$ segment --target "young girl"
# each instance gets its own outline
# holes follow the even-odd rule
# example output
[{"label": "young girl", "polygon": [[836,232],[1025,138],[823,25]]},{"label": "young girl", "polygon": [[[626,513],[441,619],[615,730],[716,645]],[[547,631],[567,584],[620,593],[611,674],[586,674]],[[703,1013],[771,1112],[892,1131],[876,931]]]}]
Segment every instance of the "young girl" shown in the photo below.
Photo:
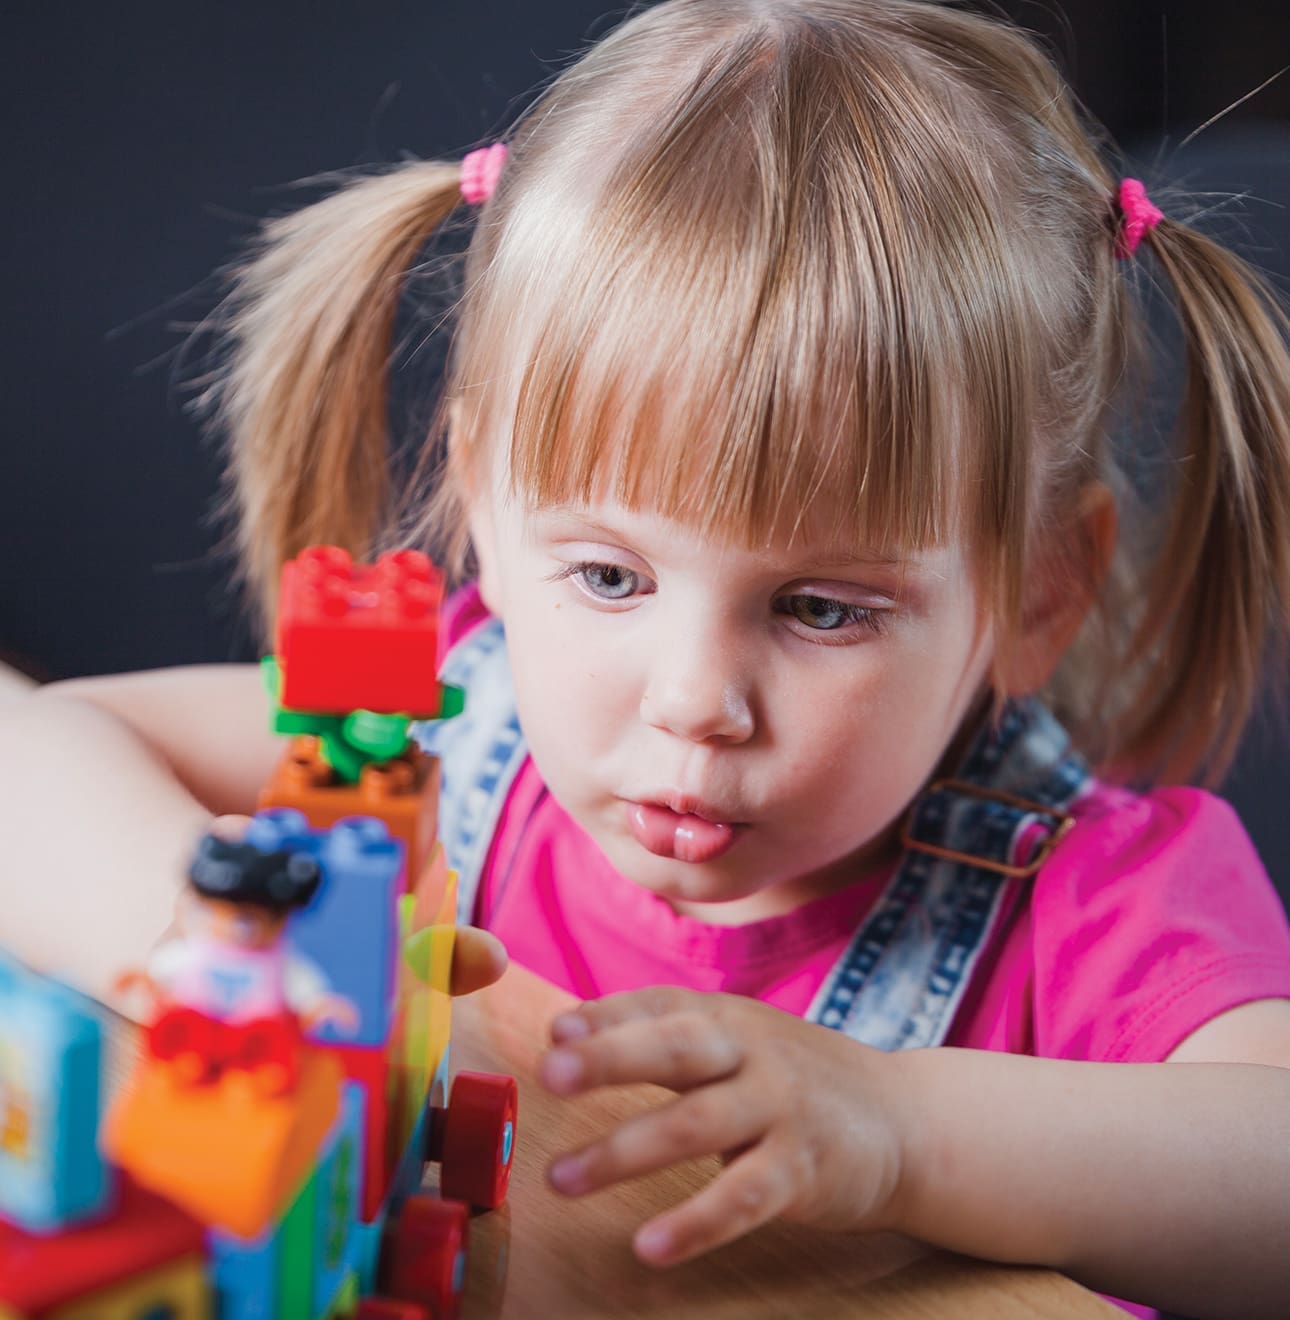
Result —
[{"label": "young girl", "polygon": [[[1111,172],[1051,67],[1025,36],[1003,24],[916,0],[671,0],[636,15],[555,81],[500,146],[459,164],[409,163],[272,224],[230,296],[231,356],[220,393],[247,573],[271,618],[278,566],[310,541],[371,549],[386,505],[385,375],[402,276],[438,225],[478,202],[442,407],[448,460],[407,539],[438,544],[471,579],[448,609],[446,679],[467,688],[467,715],[421,734],[445,759],[444,826],[472,919],[502,936],[512,956],[589,1001],[554,1024],[543,1079],[556,1092],[652,1080],[678,1097],[555,1162],[552,1186],[573,1196],[689,1156],[720,1151],[729,1165],[706,1190],[639,1229],[637,1254],[661,1265],[707,1250],[779,1214],[849,1231],[898,1230],[963,1253],[1053,1266],[1116,1296],[1193,1313],[1285,1314],[1290,1287],[1290,930],[1250,845],[1226,806],[1197,789],[1117,787],[1222,772],[1290,613],[1290,371],[1277,310],[1248,269]],[[213,813],[246,811],[275,754],[255,673],[210,668],[62,684],[9,717],[21,773],[1,796],[30,871],[57,878],[4,918],[33,956],[123,961],[167,921],[174,862]],[[1137,335],[1130,288],[1147,262],[1172,283],[1188,342],[1189,385],[1174,461],[1111,440]],[[79,906],[94,935],[54,941],[42,901]],[[1157,517],[1133,511],[1121,471],[1138,472]],[[74,803],[77,848],[56,825]]]}]

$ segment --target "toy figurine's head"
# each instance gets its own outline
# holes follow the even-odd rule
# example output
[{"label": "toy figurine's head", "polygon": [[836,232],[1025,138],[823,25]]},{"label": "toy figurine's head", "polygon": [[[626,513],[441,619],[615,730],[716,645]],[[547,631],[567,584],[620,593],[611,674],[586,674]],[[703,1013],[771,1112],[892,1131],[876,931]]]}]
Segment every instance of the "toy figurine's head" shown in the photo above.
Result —
[{"label": "toy figurine's head", "polygon": [[305,854],[286,850],[264,850],[249,842],[224,839],[212,834],[202,838],[188,873],[192,894],[198,901],[189,905],[184,924],[189,927],[197,925],[212,938],[249,948],[269,947],[279,938],[289,913],[311,901],[322,878],[318,862]]}]

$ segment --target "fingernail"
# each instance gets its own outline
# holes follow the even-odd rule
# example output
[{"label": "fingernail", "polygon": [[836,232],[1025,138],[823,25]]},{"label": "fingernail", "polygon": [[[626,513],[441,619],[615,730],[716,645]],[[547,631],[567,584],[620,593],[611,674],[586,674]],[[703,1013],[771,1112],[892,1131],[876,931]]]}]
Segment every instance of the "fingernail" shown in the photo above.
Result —
[{"label": "fingernail", "polygon": [[559,1092],[572,1089],[581,1081],[583,1074],[583,1065],[581,1059],[572,1051],[556,1049],[548,1053],[542,1063],[543,1080],[549,1089]]},{"label": "fingernail", "polygon": [[551,1023],[551,1033],[553,1040],[558,1042],[562,1041],[582,1038],[589,1034],[590,1028],[586,1020],[576,1013],[565,1013],[556,1017]]},{"label": "fingernail", "polygon": [[578,1192],[583,1182],[585,1170],[581,1159],[576,1156],[566,1156],[556,1161],[550,1168],[548,1174],[549,1181],[559,1191],[570,1194]]},{"label": "fingernail", "polygon": [[673,1246],[673,1236],[665,1225],[651,1224],[645,1226],[636,1233],[634,1243],[637,1254],[642,1257],[657,1262],[665,1260],[671,1253]]}]

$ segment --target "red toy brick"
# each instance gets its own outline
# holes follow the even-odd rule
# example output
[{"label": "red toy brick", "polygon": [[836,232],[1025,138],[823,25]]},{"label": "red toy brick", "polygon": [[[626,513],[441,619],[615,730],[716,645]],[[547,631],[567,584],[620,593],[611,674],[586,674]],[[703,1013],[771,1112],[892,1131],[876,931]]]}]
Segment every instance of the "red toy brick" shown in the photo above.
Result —
[{"label": "red toy brick", "polygon": [[204,1252],[205,1231],[200,1223],[166,1200],[140,1186],[126,1174],[121,1176],[116,1209],[97,1221],[72,1227],[50,1237],[34,1235],[0,1220],[0,1302],[21,1313],[37,1313],[184,1256]]},{"label": "red toy brick", "polygon": [[362,1196],[360,1206],[361,1220],[366,1223],[372,1222],[384,1200],[392,1178],[394,1158],[389,1148],[391,1125],[392,1089],[396,1082],[390,1053],[383,1046],[327,1045],[326,1049],[340,1060],[348,1080],[361,1084],[366,1096],[364,1119]]},{"label": "red toy brick", "polygon": [[285,709],[341,715],[358,709],[428,716],[440,710],[441,691],[437,679],[438,614],[443,594],[443,578],[426,556],[411,550],[384,555],[373,565],[356,564],[348,554],[335,546],[312,547],[283,567],[276,650],[282,671],[281,704]]},{"label": "red toy brick", "polygon": [[504,1202],[512,1168],[517,1116],[517,1086],[514,1077],[464,1071],[455,1078],[443,1124],[440,1187],[443,1197],[464,1201],[476,1207],[493,1209]]},{"label": "red toy brick", "polygon": [[429,1307],[436,1320],[452,1320],[457,1314],[463,1288],[470,1213],[466,1205],[432,1196],[417,1195],[406,1199],[384,1243],[378,1280],[382,1291],[400,1299],[418,1302]]}]

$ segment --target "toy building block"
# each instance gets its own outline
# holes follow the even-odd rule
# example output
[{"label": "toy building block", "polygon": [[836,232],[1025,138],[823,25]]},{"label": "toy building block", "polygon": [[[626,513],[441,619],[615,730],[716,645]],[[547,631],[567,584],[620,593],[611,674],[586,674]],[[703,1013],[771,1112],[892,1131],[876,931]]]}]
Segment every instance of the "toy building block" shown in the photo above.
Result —
[{"label": "toy building block", "polygon": [[300,1320],[313,1320],[312,1258],[317,1200],[317,1173],[311,1173],[298,1192],[283,1218],[280,1230],[281,1247],[276,1316],[296,1317]]},{"label": "toy building block", "polygon": [[405,889],[411,890],[427,865],[436,842],[440,777],[438,760],[412,747],[400,758],[365,766],[356,784],[342,784],[320,754],[316,738],[302,737],[294,739],[257,800],[260,809],[287,808],[301,812],[312,827],[324,830],[351,816],[372,816],[384,822],[391,835],[406,845]]},{"label": "toy building block", "polygon": [[52,1231],[92,1216],[106,1208],[111,1192],[111,1176],[96,1147],[96,1133],[100,1103],[103,1038],[102,1021],[88,1000],[0,955],[0,1216],[35,1232]]},{"label": "toy building block", "polygon": [[264,848],[281,848],[313,857],[321,864],[325,880],[314,902],[295,917],[288,936],[291,946],[325,970],[331,989],[356,1007],[360,1020],[356,1031],[341,1031],[328,1022],[310,1033],[318,1040],[375,1045],[385,1042],[391,1030],[397,938],[396,900],[404,885],[404,850],[380,821],[369,818],[348,818],[327,831],[311,829],[301,812],[283,809],[258,812],[246,830],[246,840]]},{"label": "toy building block", "polygon": [[111,1288],[146,1272],[202,1255],[204,1227],[182,1210],[126,1176],[119,1179],[116,1207],[105,1217],[69,1228],[52,1236],[43,1236],[0,1222],[0,1312],[6,1307],[20,1316],[45,1316],[59,1306],[89,1296],[106,1295]]},{"label": "toy building block", "polygon": [[370,1223],[378,1215],[387,1195],[393,1169],[390,1116],[397,1101],[398,1078],[388,1051],[381,1047],[354,1045],[329,1046],[329,1051],[343,1067],[349,1086],[357,1086],[363,1097],[363,1123],[359,1142],[358,1159],[362,1170],[358,1214],[363,1222]]},{"label": "toy building block", "polygon": [[255,1239],[247,1240],[216,1229],[209,1233],[206,1246],[210,1276],[217,1300],[217,1314],[221,1320],[275,1320],[281,1243],[279,1227],[275,1222]]},{"label": "toy building block", "polygon": [[400,926],[402,953],[397,994],[401,1010],[392,1046],[403,1070],[402,1107],[399,1117],[402,1133],[406,1136],[424,1105],[441,1107],[447,1104],[446,1081],[451,1019],[450,979],[456,929],[455,922],[457,875],[448,869],[442,848],[436,848],[417,893],[400,899]]},{"label": "toy building block", "polygon": [[386,1213],[382,1209],[372,1221],[360,1221],[353,1226],[353,1233],[357,1246],[357,1283],[360,1296],[368,1296],[375,1291],[379,1260],[387,1219]]},{"label": "toy building block", "polygon": [[244,1074],[228,1072],[206,1086],[184,1085],[166,1065],[143,1059],[105,1120],[102,1140],[109,1155],[144,1183],[170,1198],[209,1225],[246,1238],[256,1238],[282,1211],[310,1171],[340,1109],[342,1081],[341,1065],[325,1051],[309,1047],[302,1052],[299,1080],[293,1092],[269,1097],[257,1093]]},{"label": "toy building block", "polygon": [[200,1255],[193,1255],[101,1290],[47,1313],[43,1320],[138,1320],[142,1317],[164,1316],[169,1320],[209,1320],[212,1312],[203,1261]]},{"label": "toy building block", "polygon": [[352,1231],[358,1219],[362,1198],[365,1095],[361,1087],[351,1083],[346,1086],[341,1112],[318,1167],[315,1182],[314,1230],[311,1251],[313,1274],[312,1312],[316,1315],[326,1314],[345,1279],[356,1272],[359,1245]]},{"label": "toy building block", "polygon": [[413,723],[447,719],[461,713],[465,704],[464,690],[451,685],[441,685],[439,708],[435,711],[387,713],[358,709],[345,714],[327,714],[292,709],[281,704],[282,668],[275,654],[261,659],[262,679],[271,702],[273,732],[286,736],[312,735],[320,742],[320,755],[341,782],[356,783],[364,765],[400,757],[411,747],[410,729]]},{"label": "toy building block", "polygon": [[321,1320],[353,1320],[360,1305],[360,1291],[356,1274],[352,1271],[342,1279],[333,1296],[323,1311]]},{"label": "toy building block", "polygon": [[295,711],[345,714],[359,709],[387,713],[438,711],[442,702],[437,678],[438,616],[444,581],[427,557],[413,550],[384,555],[373,565],[357,564],[338,547],[320,546],[307,550],[283,567],[277,633],[277,656],[283,670],[282,705]]}]

